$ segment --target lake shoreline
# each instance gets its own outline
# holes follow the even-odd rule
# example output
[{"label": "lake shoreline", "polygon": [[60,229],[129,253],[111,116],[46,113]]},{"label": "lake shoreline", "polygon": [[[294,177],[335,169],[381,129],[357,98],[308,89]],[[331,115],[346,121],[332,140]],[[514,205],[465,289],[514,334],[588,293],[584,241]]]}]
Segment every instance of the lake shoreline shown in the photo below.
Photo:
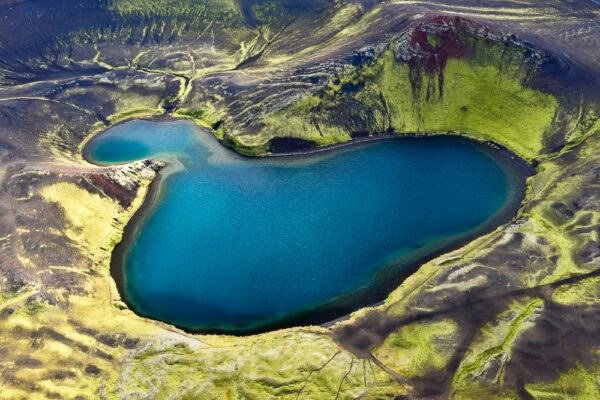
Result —
[{"label": "lake shoreline", "polygon": [[[487,222],[475,229],[461,239],[451,240],[445,245],[435,251],[424,251],[424,255],[397,262],[378,271],[368,283],[355,290],[320,304],[276,320],[260,323],[258,327],[248,327],[241,329],[192,329],[168,322],[159,321],[140,312],[134,303],[130,301],[126,295],[126,284],[125,269],[127,250],[137,237],[138,229],[160,199],[162,185],[173,170],[166,173],[164,168],[148,186],[146,195],[141,205],[124,228],[122,239],[114,248],[110,264],[110,272],[116,284],[121,299],[134,313],[149,319],[177,327],[188,333],[201,334],[224,334],[242,336],[262,333],[279,329],[310,325],[328,326],[338,321],[347,319],[351,313],[363,307],[369,307],[380,303],[409,276],[425,263],[444,254],[462,247],[475,239],[493,231],[513,219],[526,200],[525,179],[533,174],[534,168],[524,160],[506,148],[493,143],[473,139],[463,135],[413,135],[403,134],[368,137],[321,148],[262,157],[247,157],[251,159],[280,158],[284,157],[297,158],[354,147],[380,141],[407,138],[425,138],[454,136],[474,144],[500,163],[506,172],[507,163],[512,164],[510,169],[518,172],[518,176],[507,174],[511,188],[511,198],[501,210]],[[187,119],[168,120],[152,118],[152,120],[168,123],[176,123]],[[87,149],[93,138],[84,147],[84,157],[89,157]]]}]

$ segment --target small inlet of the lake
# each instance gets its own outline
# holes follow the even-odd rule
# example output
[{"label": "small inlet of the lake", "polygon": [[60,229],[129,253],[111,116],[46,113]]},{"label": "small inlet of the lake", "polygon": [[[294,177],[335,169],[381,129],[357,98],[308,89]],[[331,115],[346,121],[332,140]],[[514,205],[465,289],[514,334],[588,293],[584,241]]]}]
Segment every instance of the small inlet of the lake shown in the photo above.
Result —
[{"label": "small inlet of the lake", "polygon": [[123,241],[114,252],[111,270],[124,300],[138,314],[178,326],[189,331],[247,334],[287,326],[321,323],[336,319],[362,306],[380,301],[421,263],[441,253],[457,247],[511,219],[523,199],[528,168],[507,151],[459,137],[445,136],[395,139],[356,145],[315,154],[262,159],[243,158],[218,143],[211,133],[187,121],[148,121],[136,120],[114,126],[91,140],[84,149],[84,158],[99,165],[118,164],[150,157],[167,161],[144,204],[127,227]]}]

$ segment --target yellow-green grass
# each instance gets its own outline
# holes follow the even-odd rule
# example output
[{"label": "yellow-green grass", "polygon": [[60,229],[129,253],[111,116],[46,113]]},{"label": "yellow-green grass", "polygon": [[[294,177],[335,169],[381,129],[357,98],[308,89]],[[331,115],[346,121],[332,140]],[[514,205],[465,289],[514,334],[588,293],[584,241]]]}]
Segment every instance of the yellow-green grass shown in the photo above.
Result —
[{"label": "yellow-green grass", "polygon": [[369,134],[380,134],[391,130],[398,134],[409,133],[431,134],[440,133],[462,134],[481,140],[497,142],[509,148],[526,159],[533,159],[542,152],[546,132],[550,129],[559,102],[552,96],[524,86],[525,70],[514,62],[506,64],[494,62],[494,56],[489,59],[449,59],[443,72],[444,80],[442,95],[439,85],[439,74],[412,70],[410,66],[395,60],[393,51],[388,50],[374,64],[362,69],[354,69],[338,81],[333,81],[320,93],[307,96],[285,109],[264,118],[265,126],[260,135],[263,142],[274,136],[295,137],[311,140],[320,145],[336,143],[350,140],[350,134],[346,127],[331,121],[338,107],[346,101],[344,87],[351,85],[359,88],[344,111],[351,116],[370,120],[366,128]]},{"label": "yellow-green grass", "polygon": [[[533,325],[531,321],[535,318],[536,313],[543,307],[543,301],[539,299],[526,298],[514,302],[503,312],[498,315],[495,320],[484,325],[466,353],[453,378],[451,389],[452,393],[470,393],[477,392],[481,383],[473,378],[482,374],[491,362],[498,362],[499,358],[503,364],[509,362],[511,355],[511,348],[519,335]],[[504,380],[504,369],[502,365],[497,372],[497,376],[488,378],[501,384]]]},{"label": "yellow-green grass", "polygon": [[205,13],[209,16],[225,18],[229,14],[235,15],[239,13],[237,5],[234,0],[213,0],[206,2],[200,2],[192,0],[157,0],[150,2],[143,0],[117,0],[112,2],[111,7],[114,10],[124,15],[131,14],[141,14],[150,16],[154,15],[167,16],[178,16],[195,15],[201,13]]},{"label": "yellow-green grass", "polygon": [[[600,386],[598,383],[598,378],[600,371],[597,367],[591,367],[584,368],[581,364],[577,363],[575,367],[560,375],[558,380],[551,382],[542,382],[526,385],[527,390],[533,398],[548,400],[560,400],[564,399],[577,400],[588,400],[600,398]],[[598,354],[598,349],[591,349],[590,352]]]},{"label": "yellow-green grass", "polygon": [[447,344],[457,340],[458,324],[449,318],[444,320],[408,325],[389,336],[374,352],[375,357],[398,375],[404,377],[417,377],[443,369],[451,359],[452,353]]}]

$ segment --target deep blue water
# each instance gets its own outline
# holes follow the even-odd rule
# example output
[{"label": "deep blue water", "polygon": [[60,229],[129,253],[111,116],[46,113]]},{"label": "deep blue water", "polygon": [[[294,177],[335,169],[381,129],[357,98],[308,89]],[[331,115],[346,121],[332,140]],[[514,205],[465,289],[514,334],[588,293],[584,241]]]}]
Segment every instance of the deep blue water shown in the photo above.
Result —
[{"label": "deep blue water", "polygon": [[454,137],[408,138],[361,145],[312,156],[258,160],[243,158],[224,148],[207,132],[183,121],[169,122],[132,121],[112,128],[93,140],[86,149],[88,159],[102,163],[117,163],[150,157],[171,161],[163,176],[156,199],[123,249],[122,295],[141,314],[193,330],[248,331],[260,329],[287,318],[320,309],[324,305],[335,308],[335,302],[352,303],[352,293],[364,297],[359,288],[381,289],[400,275],[411,259],[432,253],[479,230],[519,201],[521,195],[507,175],[511,173],[510,163],[501,162],[480,144]]}]

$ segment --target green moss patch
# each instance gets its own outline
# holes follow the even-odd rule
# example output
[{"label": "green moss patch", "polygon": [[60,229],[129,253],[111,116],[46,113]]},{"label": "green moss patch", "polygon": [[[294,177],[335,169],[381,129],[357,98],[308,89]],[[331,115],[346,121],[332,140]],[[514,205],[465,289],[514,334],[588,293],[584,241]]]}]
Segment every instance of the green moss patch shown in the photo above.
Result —
[{"label": "green moss patch", "polygon": [[444,320],[405,326],[395,333],[391,334],[374,352],[375,356],[385,365],[401,376],[413,377],[422,376],[428,373],[444,368],[452,356],[452,348],[447,346],[446,342],[451,341],[456,337],[458,326],[453,320],[448,319]]},{"label": "green moss patch", "polygon": [[425,66],[398,60],[393,49],[389,49],[374,61],[361,67],[351,67],[348,71],[333,79],[317,93],[305,97],[290,106],[263,118],[264,127],[261,132],[262,137],[287,136],[308,139],[322,145],[346,141],[357,135],[376,135],[388,132],[429,134],[434,133],[447,133],[464,134],[474,138],[500,143],[527,159],[538,157],[544,146],[545,134],[550,130],[559,102],[551,95],[526,87],[524,83],[531,72],[525,65],[521,49],[506,50],[499,44],[473,42],[472,55],[462,58],[449,58],[440,71],[429,71]]}]

